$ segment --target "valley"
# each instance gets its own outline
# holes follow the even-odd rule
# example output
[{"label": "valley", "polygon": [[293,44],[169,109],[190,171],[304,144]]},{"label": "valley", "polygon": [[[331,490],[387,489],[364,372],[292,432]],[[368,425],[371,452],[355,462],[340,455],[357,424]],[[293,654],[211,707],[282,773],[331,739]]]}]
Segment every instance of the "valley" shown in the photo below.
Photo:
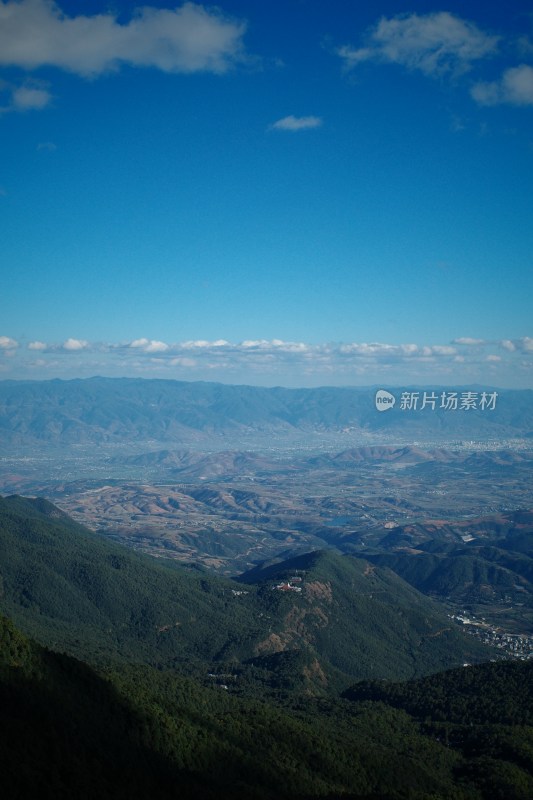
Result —
[{"label": "valley", "polygon": [[337,451],[327,448],[312,452],[286,450],[209,452],[165,449],[118,456],[103,448],[99,455],[76,456],[80,473],[93,476],[71,481],[72,463],[56,459],[48,475],[45,464],[5,458],[0,492],[45,496],[75,520],[107,539],[158,558],[196,566],[226,577],[236,577],[262,563],[270,563],[323,548],[363,557],[394,570],[421,591],[438,600],[451,615],[466,609],[470,615],[485,617],[498,635],[528,636],[533,633],[533,573],[529,560],[533,530],[533,452],[524,445],[512,450],[503,442],[475,448],[469,443],[447,447],[375,445]]},{"label": "valley", "polygon": [[329,545],[343,552],[374,552],[416,545],[431,538],[453,542],[488,541],[509,523],[507,516],[512,510],[533,508],[533,450],[426,449],[383,445],[305,454],[223,451],[212,453],[164,450],[137,455],[121,461],[115,456],[114,469],[110,477],[106,459],[80,458],[80,473],[94,477],[71,480],[63,473],[71,468],[58,461],[45,481],[46,466],[5,460],[0,489],[4,493],[29,493],[47,496],[80,523],[144,552],[185,561],[194,561],[228,575],[236,575],[264,560],[283,553],[302,552]]},{"label": "valley", "polygon": [[42,496],[102,538],[169,563],[189,565],[232,579],[261,566],[323,550],[361,557],[392,571],[441,604],[446,614],[484,618],[497,637],[533,635],[533,572],[531,564],[533,525],[533,449],[530,392],[502,391],[494,412],[408,413],[395,408],[383,415],[375,410],[373,390],[359,389],[290,390],[159,381],[92,379],[81,382],[0,383],[0,494]]}]

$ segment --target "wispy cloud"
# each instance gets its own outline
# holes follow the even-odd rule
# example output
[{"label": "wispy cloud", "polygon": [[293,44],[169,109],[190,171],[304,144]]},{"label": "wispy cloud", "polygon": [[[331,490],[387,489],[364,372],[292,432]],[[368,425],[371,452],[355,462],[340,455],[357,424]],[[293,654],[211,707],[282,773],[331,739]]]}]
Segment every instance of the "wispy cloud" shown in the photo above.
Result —
[{"label": "wispy cloud", "polygon": [[298,117],[290,115],[276,121],[270,125],[270,128],[274,130],[292,131],[294,132],[316,128],[322,126],[323,122],[322,118],[315,116],[308,116]]},{"label": "wispy cloud", "polygon": [[[19,112],[23,112],[35,110],[42,110],[51,104],[53,96],[48,89],[48,84],[43,81],[32,79],[26,79],[22,83],[16,84],[12,82],[0,80],[0,91],[3,97],[0,113]],[[1,37],[1,18],[0,20],[0,39]]]},{"label": "wispy cloud", "polygon": [[96,76],[106,71],[119,68],[121,64],[155,68],[167,72],[191,73],[201,71],[224,73],[244,57],[243,37],[246,27],[245,23],[230,19],[215,8],[188,2],[174,9],[167,9],[145,6],[136,10],[129,21],[121,23],[113,13],[67,16],[53,0],[9,0],[0,4],[0,64],[31,70],[44,66],[52,66],[84,76]]},{"label": "wispy cloud", "polygon": [[[315,344],[277,339],[251,339],[233,343],[224,339],[208,340],[187,340],[176,344],[142,337],[127,342],[109,343],[91,343],[83,339],[69,338],[61,343],[48,343],[38,340],[28,343],[27,348],[34,351],[75,353],[82,351],[105,353],[114,353],[151,356],[155,354],[169,359],[184,358],[201,359],[206,358],[251,358],[302,359],[325,358],[345,361],[349,359],[366,359],[385,362],[413,361],[429,358],[447,360],[460,355],[458,346],[462,347],[462,353],[481,351],[498,345],[509,352],[533,352],[533,338],[507,339],[496,342],[470,337],[458,337],[449,344],[427,344],[405,343],[397,344],[378,342],[328,343]],[[0,348],[17,348],[19,343],[3,335],[0,339]]]},{"label": "wispy cloud", "polygon": [[498,46],[498,37],[486,34],[474,24],[448,12],[434,12],[426,15],[410,14],[388,18],[382,17],[376,26],[367,35],[365,46],[357,47],[346,45],[336,50],[348,69],[367,61],[396,64],[432,77],[439,77],[446,74],[456,75],[467,71],[475,61],[494,54]]},{"label": "wispy cloud", "polygon": [[39,142],[37,146],[37,151],[44,151],[53,152],[57,150],[57,145],[52,142],[48,141],[46,142]]},{"label": "wispy cloud", "polygon": [[97,345],[91,343],[85,340],[74,338],[69,338],[61,343],[48,343],[38,340],[32,341],[26,346],[30,350],[45,353],[55,352],[54,353],[62,352],[75,354],[81,351],[91,351],[96,349]]},{"label": "wispy cloud", "polygon": [[28,85],[24,85],[15,89],[12,93],[12,105],[13,109],[18,111],[41,110],[50,104],[52,97],[51,93],[46,89]]},{"label": "wispy cloud", "polygon": [[480,105],[489,106],[501,104],[507,104],[519,106],[533,105],[533,67],[525,64],[507,69],[498,81],[490,82],[479,82],[473,85],[471,92],[472,96]]},{"label": "wispy cloud", "polygon": [[314,343],[279,339],[249,339],[234,343],[222,338],[190,340],[174,343],[143,337],[121,342],[91,342],[71,336],[62,342],[31,341],[24,346],[8,335],[0,337],[0,353],[4,356],[1,370],[20,377],[34,374],[77,377],[97,374],[156,377],[179,377],[183,379],[294,385],[357,384],[391,380],[403,382],[464,383],[485,381],[490,370],[492,383],[500,377],[499,385],[529,385],[533,361],[533,337],[491,341],[463,336],[445,344],[368,342]]},{"label": "wispy cloud", "polygon": [[459,337],[461,338],[454,339],[452,343],[453,344],[461,345],[478,346],[485,344],[484,340],[476,338],[468,337]]}]

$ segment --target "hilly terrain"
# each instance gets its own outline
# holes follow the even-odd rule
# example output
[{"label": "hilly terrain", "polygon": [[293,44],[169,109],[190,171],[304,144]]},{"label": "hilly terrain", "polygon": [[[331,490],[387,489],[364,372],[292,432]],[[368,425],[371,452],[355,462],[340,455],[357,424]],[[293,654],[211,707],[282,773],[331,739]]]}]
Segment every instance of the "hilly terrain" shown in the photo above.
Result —
[{"label": "hilly terrain", "polygon": [[458,604],[467,604],[483,602],[502,602],[513,601],[529,608],[533,607],[533,535],[529,533],[530,541],[530,553],[518,553],[501,547],[498,540],[491,546],[469,546],[470,542],[462,547],[430,544],[430,552],[424,552],[424,548],[417,552],[401,552],[367,556],[372,563],[388,567],[424,593],[451,599]]},{"label": "hilly terrain", "polygon": [[[394,531],[388,539],[388,551],[366,555],[370,563],[389,568],[423,593],[440,601],[444,606],[461,613],[460,619],[469,626],[469,631],[484,640],[501,646],[505,643],[530,657],[533,651],[533,513],[524,511],[501,517],[475,521],[468,530],[476,532],[476,524],[483,529],[483,536],[464,535],[461,545],[453,534],[460,526],[439,524],[428,539],[428,529],[408,532],[404,530]],[[503,632],[521,634],[519,642],[502,638]]]},{"label": "hilly terrain", "polygon": [[[390,571],[384,571],[364,560],[321,551],[245,575],[238,583],[196,569],[139,555],[79,527],[49,502],[16,497],[0,498],[0,608],[26,633],[45,645],[100,663],[118,655],[130,661],[176,668],[209,681],[208,674],[231,674],[237,691],[245,691],[257,681],[275,689],[288,664],[296,665],[295,685],[320,693],[362,678],[410,678],[467,661],[485,660],[490,652],[451,623],[436,605]],[[293,571],[297,569],[296,589],[285,586]]]},{"label": "hilly terrain", "polygon": [[[82,456],[75,447],[68,448],[68,454],[4,458],[0,467],[0,490],[7,494],[28,494],[47,497],[79,522],[109,538],[150,554],[200,564],[222,574],[235,576],[281,553],[287,557],[315,549],[330,548],[359,555],[393,551],[403,546],[415,548],[434,539],[460,544],[473,539],[488,545],[501,532],[524,526],[512,517],[533,507],[533,452],[527,449],[485,450],[426,448],[411,446],[375,445],[319,453],[224,451],[204,453],[180,450],[160,450],[101,461]],[[533,515],[528,527],[533,530]]]}]

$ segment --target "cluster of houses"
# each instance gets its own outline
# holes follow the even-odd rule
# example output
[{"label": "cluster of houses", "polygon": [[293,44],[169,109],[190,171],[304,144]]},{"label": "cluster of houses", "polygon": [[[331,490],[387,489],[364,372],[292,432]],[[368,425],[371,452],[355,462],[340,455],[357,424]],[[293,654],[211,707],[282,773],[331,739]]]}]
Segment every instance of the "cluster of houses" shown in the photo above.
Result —
[{"label": "cluster of houses", "polygon": [[448,615],[458,623],[464,626],[466,631],[475,636],[487,645],[498,648],[504,651],[506,655],[518,658],[522,660],[528,660],[533,659],[533,636],[526,634],[513,634],[492,628],[487,624],[483,618],[481,622],[477,620],[474,615],[468,616],[464,614]]}]

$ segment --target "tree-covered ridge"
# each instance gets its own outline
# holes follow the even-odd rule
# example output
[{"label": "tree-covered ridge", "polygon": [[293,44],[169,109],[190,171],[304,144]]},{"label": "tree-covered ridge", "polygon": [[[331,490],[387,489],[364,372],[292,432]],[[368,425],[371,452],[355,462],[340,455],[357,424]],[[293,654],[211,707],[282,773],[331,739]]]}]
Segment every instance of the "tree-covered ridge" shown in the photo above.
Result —
[{"label": "tree-covered ridge", "polygon": [[[497,721],[501,705],[490,708],[490,697],[503,693],[504,683],[511,681],[514,700],[526,671],[523,664],[480,666],[404,684],[404,693],[415,703],[410,712],[401,707],[401,685],[381,686],[372,697],[370,684],[354,688],[350,699],[304,699],[277,704],[257,699],[235,697],[217,686],[207,688],[174,672],[138,665],[109,668],[100,673],[70,657],[50,652],[31,642],[2,617],[0,621],[0,671],[2,794],[8,800],[20,797],[141,798],[235,798],[239,800],[281,798],[412,798],[416,800],[504,800],[528,800],[533,786],[531,750],[533,730],[529,724],[502,724]],[[471,709],[482,703],[490,719],[482,724],[457,722],[457,700],[452,689],[451,716],[436,723],[425,713],[432,709],[433,697],[448,692],[455,682],[458,696],[467,692]],[[523,683],[522,696],[530,716],[533,694],[530,677]]]},{"label": "tree-covered ridge", "polygon": [[381,701],[401,709],[420,719],[430,718],[435,721],[446,721],[457,723],[520,725],[533,725],[533,663],[500,661],[442,672],[413,681],[399,683],[363,681],[353,686],[344,693],[345,698],[360,701],[364,700]]},{"label": "tree-covered ridge", "polygon": [[[364,675],[390,678],[395,670],[401,678],[415,677],[435,670],[430,665],[436,658],[439,662],[438,670],[447,667],[459,655],[457,631],[438,607],[391,572],[377,568],[364,559],[339,555],[331,551],[317,551],[252,570],[239,578],[243,582],[261,586],[265,592],[273,584],[289,582],[294,574],[303,576],[297,619],[310,619],[309,632],[317,652],[327,651],[333,663],[347,674],[355,670],[360,680]],[[486,649],[478,646],[472,652],[474,660],[485,660],[489,655]],[[321,598],[319,617],[314,616],[316,597]],[[455,664],[463,663],[465,659],[458,659]],[[323,624],[326,616],[329,624]]]},{"label": "tree-covered ridge", "polygon": [[255,634],[256,626],[249,608],[231,601],[231,582],[140,556],[120,546],[114,545],[74,523],[65,515],[57,516],[51,503],[42,510],[42,501],[11,497],[0,500],[0,575],[3,581],[1,596],[2,607],[33,635],[50,645],[57,644],[71,652],[78,651],[81,644],[93,658],[122,650],[126,656],[145,658],[153,652],[156,659],[210,657],[227,644],[231,631],[237,625],[244,639]]},{"label": "tree-covered ridge", "polygon": [[357,705],[367,702],[381,704],[404,711],[420,723],[422,731],[462,755],[464,761],[456,771],[461,780],[473,781],[484,796],[502,798],[527,798],[533,796],[533,663],[500,662],[479,665],[432,675],[418,680],[403,683],[373,682],[360,682],[345,692],[343,696]]},{"label": "tree-covered ridge", "polygon": [[369,560],[382,567],[388,567],[421,592],[440,597],[452,599],[457,603],[473,603],[502,601],[506,598],[533,607],[533,535],[529,532],[512,530],[506,537],[484,546],[473,542],[466,545],[454,545],[432,542],[428,546],[429,552],[424,552],[424,544],[416,554],[403,552],[370,555]]},{"label": "tree-covered ridge", "polygon": [[[120,548],[76,525],[47,501],[11,497],[0,499],[0,604],[18,623],[0,619],[0,746],[3,796],[10,800],[21,797],[142,798],[269,800],[273,798],[412,798],[416,800],[527,800],[533,794],[532,671],[528,664],[488,664],[456,670],[404,683],[368,682],[358,684],[342,699],[335,692],[351,676],[374,674],[368,665],[381,665],[382,674],[411,675],[417,658],[420,672],[431,672],[431,664],[444,663],[461,637],[448,636],[432,603],[395,576],[362,560],[319,551],[255,571],[236,583],[180,566],[167,565]],[[280,584],[301,588],[299,592],[272,588]],[[42,644],[27,638],[34,629]]]},{"label": "tree-covered ridge", "polygon": [[[2,767],[2,795],[7,798],[76,796],[85,800],[96,797],[109,798],[148,797],[154,791],[164,798],[171,797],[169,777],[173,769],[145,745],[142,735],[143,718],[118,693],[112,684],[83,663],[72,658],[45,650],[19,633],[9,621],[2,617],[0,621],[0,755]],[[184,775],[184,784],[190,780]]]},{"label": "tree-covered ridge", "polygon": [[[45,501],[11,497],[0,499],[0,606],[25,631],[43,644],[88,658],[95,664],[116,657],[188,671],[190,675],[204,676],[210,671],[239,673],[239,687],[255,676],[262,685],[286,685],[287,662],[297,670],[300,688],[320,693],[369,677],[396,679],[413,677],[471,660],[484,660],[487,650],[453,626],[437,607],[401,579],[362,560],[319,551],[278,565],[237,582],[140,555],[115,545],[75,524]],[[276,589],[296,571],[303,573],[299,591]]]}]

